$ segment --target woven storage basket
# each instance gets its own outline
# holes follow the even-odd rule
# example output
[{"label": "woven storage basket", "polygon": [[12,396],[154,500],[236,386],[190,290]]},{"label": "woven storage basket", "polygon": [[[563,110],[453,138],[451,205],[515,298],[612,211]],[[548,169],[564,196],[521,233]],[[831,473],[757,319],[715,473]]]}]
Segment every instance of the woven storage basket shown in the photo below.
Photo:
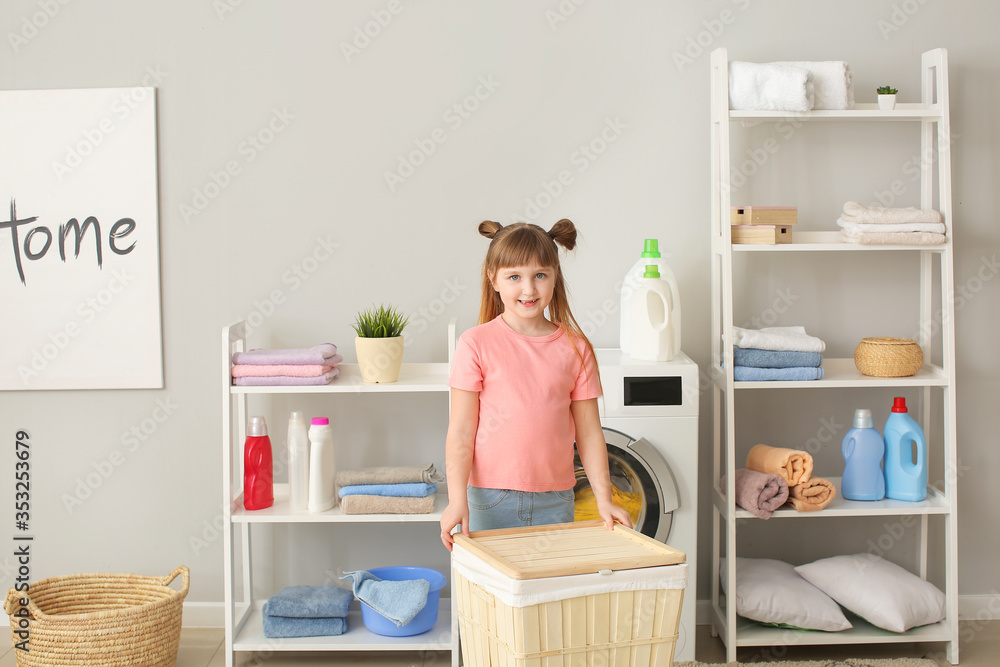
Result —
[{"label": "woven storage basket", "polygon": [[[4,608],[11,617],[11,633],[14,646],[26,639],[18,633],[27,632],[28,651],[14,649],[18,667],[120,667],[131,666],[154,667],[173,667],[176,663],[182,620],[182,603],[189,589],[189,569],[181,565],[165,577],[104,573],[59,576],[31,583],[28,591],[17,592],[13,587],[7,593]],[[179,575],[183,578],[180,591],[167,586]],[[17,615],[27,610],[26,631]],[[27,605],[22,607],[21,598],[27,598]]]},{"label": "woven storage basket", "polygon": [[870,337],[862,339],[855,350],[854,358],[857,369],[865,375],[877,377],[900,377],[914,375],[923,366],[923,352],[915,339],[904,338]]}]

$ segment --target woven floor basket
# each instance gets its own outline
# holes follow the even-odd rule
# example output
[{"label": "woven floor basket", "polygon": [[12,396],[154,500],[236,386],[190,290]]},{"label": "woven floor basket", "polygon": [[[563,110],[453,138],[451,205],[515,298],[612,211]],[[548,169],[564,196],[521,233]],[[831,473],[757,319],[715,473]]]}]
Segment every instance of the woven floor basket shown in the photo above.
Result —
[{"label": "woven floor basket", "polygon": [[904,338],[870,337],[862,339],[855,350],[854,358],[857,369],[865,375],[877,377],[901,377],[914,375],[922,367],[923,361],[922,351],[916,340]]},{"label": "woven floor basket", "polygon": [[[14,649],[18,667],[120,667],[131,666],[154,667],[173,667],[176,663],[182,620],[182,603],[189,589],[189,569],[181,565],[165,577],[105,573],[72,575],[49,578],[31,584],[27,592],[8,591],[4,606],[11,619],[12,640],[15,646],[25,638],[18,635],[22,625],[15,613],[22,612],[21,600],[28,592],[28,645],[29,651]],[[182,578],[180,591],[168,586],[179,574]]]}]

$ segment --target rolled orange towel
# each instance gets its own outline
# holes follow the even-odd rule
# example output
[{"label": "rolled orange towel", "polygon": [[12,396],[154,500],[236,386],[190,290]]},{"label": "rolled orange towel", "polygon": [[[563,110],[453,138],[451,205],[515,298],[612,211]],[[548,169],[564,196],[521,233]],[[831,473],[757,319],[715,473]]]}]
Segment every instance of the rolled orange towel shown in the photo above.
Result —
[{"label": "rolled orange towel", "polygon": [[828,480],[817,477],[811,477],[808,481],[789,488],[789,495],[788,502],[793,505],[794,509],[801,512],[823,510],[836,496],[835,486]]},{"label": "rolled orange towel", "polygon": [[784,448],[773,447],[763,444],[757,444],[750,451],[747,457],[746,468],[760,472],[780,475],[790,487],[809,481],[813,468],[813,460],[810,454],[803,451]]}]

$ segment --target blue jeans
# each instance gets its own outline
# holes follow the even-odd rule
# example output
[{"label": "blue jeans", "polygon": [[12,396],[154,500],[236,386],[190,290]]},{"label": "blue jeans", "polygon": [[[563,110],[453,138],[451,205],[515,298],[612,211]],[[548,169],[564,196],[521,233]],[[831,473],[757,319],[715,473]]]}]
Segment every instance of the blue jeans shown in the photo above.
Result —
[{"label": "blue jeans", "polygon": [[529,492],[513,490],[474,487],[470,485],[467,489],[467,496],[470,513],[470,530],[474,531],[573,522],[575,510],[573,489],[545,492]]}]

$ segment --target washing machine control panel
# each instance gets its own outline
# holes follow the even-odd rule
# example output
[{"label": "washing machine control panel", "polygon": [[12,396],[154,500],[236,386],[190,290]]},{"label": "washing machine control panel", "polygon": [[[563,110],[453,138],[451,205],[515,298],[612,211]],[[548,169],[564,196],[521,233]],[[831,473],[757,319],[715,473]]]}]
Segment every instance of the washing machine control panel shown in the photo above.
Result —
[{"label": "washing machine control panel", "polygon": [[596,349],[604,394],[600,403],[602,417],[697,416],[699,405],[699,378],[697,365],[682,353],[669,362],[658,362],[635,360],[616,349]]}]

